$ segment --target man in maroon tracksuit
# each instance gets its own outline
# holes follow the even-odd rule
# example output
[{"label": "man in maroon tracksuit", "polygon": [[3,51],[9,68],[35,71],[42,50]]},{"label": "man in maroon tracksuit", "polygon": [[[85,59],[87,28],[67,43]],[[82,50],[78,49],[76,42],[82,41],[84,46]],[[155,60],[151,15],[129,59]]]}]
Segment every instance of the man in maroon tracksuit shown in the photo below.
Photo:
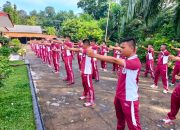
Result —
[{"label": "man in maroon tracksuit", "polygon": [[143,48],[146,50],[147,50],[146,61],[146,69],[144,75],[146,77],[147,77],[149,70],[150,72],[151,77],[154,81],[154,50],[152,45],[148,45],[148,48],[142,47]]},{"label": "man in maroon tracksuit", "polygon": [[[168,113],[166,118],[161,120],[165,123],[163,124],[169,124],[167,125],[172,124],[174,124],[173,120],[176,119],[176,116],[180,108],[180,82],[175,88],[171,96],[171,108],[169,113]],[[180,61],[180,57],[176,57],[172,55],[169,57],[173,60]],[[180,76],[176,75],[175,78],[178,80],[180,80]]]},{"label": "man in maroon tracksuit", "polygon": [[92,78],[92,58],[87,56],[87,49],[91,47],[90,45],[90,41],[88,39],[84,39],[86,40],[83,40],[83,47],[81,48],[74,48],[64,47],[67,49],[72,50],[70,51],[81,52],[82,54],[81,68],[80,66],[81,70],[81,73],[82,83],[84,90],[83,94],[82,95],[79,99],[82,100],[86,100],[86,102],[84,104],[85,107],[89,107],[94,105],[95,96],[94,95],[94,90]]},{"label": "man in maroon tracksuit", "polygon": [[[73,57],[72,51],[68,50],[64,48],[64,59],[63,57],[65,66],[67,76],[64,80],[64,81],[68,81],[68,85],[74,84],[74,75],[72,67],[72,63]],[[66,36],[66,39],[64,43],[64,46],[66,46],[70,48],[74,47],[73,46],[73,42],[72,44],[70,36]]]},{"label": "man in maroon tracksuit", "polygon": [[[105,42],[104,41],[101,47],[101,51],[100,54],[106,56],[108,55],[106,54],[110,51],[109,50]],[[103,71],[107,71],[107,62],[103,61],[101,61],[101,68]]]},{"label": "man in maroon tracksuit", "polygon": [[125,125],[127,121],[127,123],[129,130],[140,130],[142,129],[140,124],[139,109],[139,105],[138,86],[138,79],[141,67],[141,63],[139,59],[136,54],[136,44],[134,39],[130,38],[131,39],[126,39],[122,42],[121,47],[121,51],[123,56],[127,58],[123,59],[119,59],[111,56],[105,56],[97,54],[94,53],[93,50],[88,50],[87,54],[88,54],[89,57],[96,58],[100,60],[103,60],[110,63],[115,63],[121,66],[120,68],[121,68],[119,75],[117,87],[116,91],[116,95],[114,101],[117,119],[117,130],[125,130]]},{"label": "man in maroon tracksuit", "polygon": [[[172,76],[172,80],[170,85],[173,86],[174,86],[175,82],[176,82],[175,75],[177,75],[180,71],[180,61],[176,61],[175,65]],[[178,51],[178,52],[177,56],[180,57],[180,49],[179,48],[171,47],[173,49],[177,51]]]},{"label": "man in maroon tracksuit", "polygon": [[51,45],[52,53],[52,58],[54,66],[55,72],[55,73],[59,73],[60,69],[59,62],[59,56],[60,48],[60,44],[59,44],[55,42],[54,41]]},{"label": "man in maroon tracksuit", "polygon": [[158,58],[157,64],[155,72],[154,84],[150,86],[153,88],[158,88],[158,85],[157,87],[159,76],[163,77],[162,78],[162,81],[164,89],[163,92],[164,93],[166,94],[168,91],[168,84],[169,86],[168,81],[168,58],[170,53],[167,51],[166,46],[167,48],[166,44],[162,44],[160,50],[162,51],[156,53],[159,53]]},{"label": "man in maroon tracksuit", "polygon": [[[93,58],[93,75],[92,73],[93,79],[96,79],[94,80],[99,81],[99,73],[97,63],[97,59],[95,58]],[[95,40],[93,40],[95,39],[91,40],[91,47],[94,52],[94,53],[98,54],[98,49],[99,49],[98,45],[97,45]]]}]

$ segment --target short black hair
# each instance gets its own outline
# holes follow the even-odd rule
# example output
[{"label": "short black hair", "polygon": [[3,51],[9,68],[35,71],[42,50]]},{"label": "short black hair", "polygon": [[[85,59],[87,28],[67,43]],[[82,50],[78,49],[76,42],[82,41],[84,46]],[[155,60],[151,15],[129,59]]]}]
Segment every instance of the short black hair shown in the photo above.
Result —
[{"label": "short black hair", "polygon": [[106,41],[104,41],[102,42],[106,44]]},{"label": "short black hair", "polygon": [[65,37],[66,39],[66,37],[71,39],[71,36],[70,35],[66,35]]},{"label": "short black hair", "polygon": [[90,40],[88,39],[84,39],[83,41],[83,45],[87,45],[90,46]]},{"label": "short black hair", "polygon": [[91,39],[91,42],[96,42],[96,40],[95,39]]},{"label": "short black hair", "polygon": [[152,44],[147,44],[152,46],[154,45]]},{"label": "short black hair", "polygon": [[136,40],[133,38],[126,38],[122,40],[121,43],[126,42],[130,43],[133,47],[134,48],[136,48]]},{"label": "short black hair", "polygon": [[163,43],[165,44],[161,44],[167,47],[167,44]]}]

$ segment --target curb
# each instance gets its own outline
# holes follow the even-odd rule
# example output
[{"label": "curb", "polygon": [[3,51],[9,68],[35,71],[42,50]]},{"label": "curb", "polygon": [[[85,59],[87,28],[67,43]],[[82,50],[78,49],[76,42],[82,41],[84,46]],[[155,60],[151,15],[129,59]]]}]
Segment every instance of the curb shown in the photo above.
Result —
[{"label": "curb", "polygon": [[35,90],[35,88],[31,72],[30,68],[30,64],[28,60],[25,60],[25,65],[27,65],[28,72],[29,82],[31,90],[32,99],[33,103],[33,108],[35,121],[36,125],[36,129],[39,130],[46,130],[44,126],[44,123],[42,118],[40,109],[37,97]]}]

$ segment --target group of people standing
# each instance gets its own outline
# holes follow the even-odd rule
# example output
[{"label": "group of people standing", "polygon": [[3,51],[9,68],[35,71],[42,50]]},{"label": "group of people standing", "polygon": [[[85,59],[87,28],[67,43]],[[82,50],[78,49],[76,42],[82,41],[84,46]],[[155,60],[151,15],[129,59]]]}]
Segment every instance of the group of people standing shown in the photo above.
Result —
[{"label": "group of people standing", "polygon": [[[103,71],[107,71],[107,62],[111,63],[113,64],[112,69],[113,72],[118,72],[118,79],[116,91],[116,95],[114,101],[117,119],[117,130],[125,130],[125,120],[130,130],[141,130],[140,120],[139,113],[139,103],[138,84],[141,67],[141,63],[136,53],[137,51],[135,39],[131,38],[124,39],[119,46],[119,44],[115,44],[115,46],[107,46],[105,42],[100,45],[98,45],[94,39],[90,41],[89,39],[80,40],[79,43],[75,44],[72,42],[70,36],[66,36],[64,41],[50,40],[43,40],[39,41],[33,40],[30,45],[36,56],[41,58],[43,62],[48,64],[49,66],[53,66],[55,74],[60,72],[60,58],[64,63],[66,71],[66,77],[62,80],[67,81],[67,85],[71,85],[75,83],[74,79],[74,75],[72,65],[72,61],[75,57],[75,53],[77,53],[77,58],[82,80],[83,92],[81,97],[78,98],[81,100],[85,100],[84,106],[87,107],[94,106],[95,96],[94,94],[93,79],[97,82],[99,81],[98,60],[102,61],[101,62],[101,68]],[[152,45],[148,45],[147,48],[143,46],[141,47],[147,50],[146,61],[146,69],[144,75],[146,77],[149,71],[154,82],[154,84],[150,87],[157,88],[158,80],[160,75],[162,77],[162,81],[164,88],[163,92],[167,94],[169,89],[168,86],[168,59],[179,60],[176,62],[171,85],[175,84],[176,79],[180,79],[180,77],[178,76],[180,69],[180,49],[172,47],[174,49],[179,51],[178,58],[172,55],[168,52],[166,44],[162,44],[160,50],[161,51],[155,51]],[[171,99],[171,111],[166,118],[162,120],[165,124],[172,123],[180,107],[180,86],[177,85],[172,95]],[[154,72],[154,53],[158,53],[157,65]],[[108,56],[109,51],[113,50],[113,56]]]}]

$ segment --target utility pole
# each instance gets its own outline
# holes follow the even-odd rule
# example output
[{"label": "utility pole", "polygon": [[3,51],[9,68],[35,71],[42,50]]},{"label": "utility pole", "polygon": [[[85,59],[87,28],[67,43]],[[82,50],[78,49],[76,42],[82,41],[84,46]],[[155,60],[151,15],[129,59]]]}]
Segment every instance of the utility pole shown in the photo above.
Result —
[{"label": "utility pole", "polygon": [[109,1],[108,14],[107,21],[106,28],[105,41],[106,43],[108,30],[109,21],[110,9],[110,1]]}]

